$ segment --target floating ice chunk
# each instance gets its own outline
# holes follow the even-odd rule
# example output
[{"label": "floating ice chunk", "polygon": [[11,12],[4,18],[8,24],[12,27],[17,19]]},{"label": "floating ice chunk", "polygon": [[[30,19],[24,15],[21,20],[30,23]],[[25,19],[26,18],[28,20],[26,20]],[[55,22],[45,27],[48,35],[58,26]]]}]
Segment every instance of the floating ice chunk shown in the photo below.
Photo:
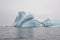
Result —
[{"label": "floating ice chunk", "polygon": [[45,27],[60,27],[60,21],[58,20],[54,20],[46,19],[43,23]]},{"label": "floating ice chunk", "polygon": [[26,16],[25,12],[20,12],[18,16],[18,18],[17,16],[14,23],[14,27],[39,27],[40,26],[40,22],[36,21],[38,20],[32,19],[35,18],[31,15],[28,15]]}]

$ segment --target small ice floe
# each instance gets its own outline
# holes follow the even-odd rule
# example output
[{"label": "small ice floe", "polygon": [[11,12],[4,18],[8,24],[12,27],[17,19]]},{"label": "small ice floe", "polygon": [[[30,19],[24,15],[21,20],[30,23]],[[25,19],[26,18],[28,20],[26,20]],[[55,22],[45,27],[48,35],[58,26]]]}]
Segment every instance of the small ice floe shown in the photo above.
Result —
[{"label": "small ice floe", "polygon": [[43,23],[44,26],[47,27],[60,27],[60,20],[54,20],[46,19]]}]

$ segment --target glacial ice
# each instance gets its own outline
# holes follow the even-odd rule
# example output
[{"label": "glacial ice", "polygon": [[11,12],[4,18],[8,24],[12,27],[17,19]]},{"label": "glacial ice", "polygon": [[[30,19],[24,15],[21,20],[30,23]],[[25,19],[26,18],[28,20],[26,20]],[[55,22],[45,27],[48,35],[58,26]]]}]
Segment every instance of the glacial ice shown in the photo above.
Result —
[{"label": "glacial ice", "polygon": [[34,19],[35,18],[31,15],[27,15],[27,17],[24,11],[20,12],[19,13],[19,14],[16,18],[14,23],[14,27],[39,27],[40,26],[40,22]]},{"label": "glacial ice", "polygon": [[60,27],[60,20],[54,20],[46,19],[43,23],[45,27]]},{"label": "glacial ice", "polygon": [[[45,27],[59,27],[60,25],[60,19],[59,21],[57,20],[50,20],[49,18],[45,20],[43,21],[45,22],[40,22],[36,20],[35,20],[33,15],[28,15],[24,13],[26,12],[22,11],[20,12],[19,13],[19,14],[16,18],[14,23],[14,27],[19,27],[17,28],[22,27],[33,27],[31,28],[36,27],[40,27],[40,23],[41,24]],[[26,17],[26,15],[27,15],[27,16]]]}]

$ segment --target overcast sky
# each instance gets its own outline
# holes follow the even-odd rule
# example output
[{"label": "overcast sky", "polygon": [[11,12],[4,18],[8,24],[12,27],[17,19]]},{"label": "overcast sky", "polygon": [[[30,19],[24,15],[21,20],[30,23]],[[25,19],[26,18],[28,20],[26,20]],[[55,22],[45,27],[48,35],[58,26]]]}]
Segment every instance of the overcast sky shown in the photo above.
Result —
[{"label": "overcast sky", "polygon": [[57,19],[55,18],[59,19],[60,17],[60,0],[0,0],[0,26],[5,25],[12,25],[13,21],[14,23],[15,18],[18,14],[19,11],[24,11],[30,13],[31,12],[35,17],[37,19],[40,21],[41,19],[41,21],[47,18]]}]

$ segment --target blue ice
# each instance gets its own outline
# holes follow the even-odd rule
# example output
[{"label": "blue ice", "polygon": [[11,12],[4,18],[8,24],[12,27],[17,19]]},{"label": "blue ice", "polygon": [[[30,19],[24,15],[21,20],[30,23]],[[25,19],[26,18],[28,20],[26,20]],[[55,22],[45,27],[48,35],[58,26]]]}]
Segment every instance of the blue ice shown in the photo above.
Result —
[{"label": "blue ice", "polygon": [[60,27],[60,20],[54,20],[46,19],[43,23],[45,27]]},{"label": "blue ice", "polygon": [[[19,14],[16,18],[14,23],[14,27],[39,27],[40,26],[40,22],[34,19],[33,15],[29,14],[31,15],[24,14],[26,13],[24,11],[20,11],[22,12],[19,12]],[[27,15],[27,16],[26,17],[26,15]]]},{"label": "blue ice", "polygon": [[[44,27],[59,27],[60,26],[60,20],[58,21],[58,20],[50,20],[49,18],[48,19],[44,20],[44,22],[40,22],[34,19],[34,16],[30,14],[30,15],[28,15],[24,11],[19,12],[18,16],[16,18],[14,22],[14,27],[18,27],[19,28],[19,27],[32,27],[33,28],[33,27],[40,27],[40,24],[42,24]],[[27,15],[27,16],[26,16]]]}]

